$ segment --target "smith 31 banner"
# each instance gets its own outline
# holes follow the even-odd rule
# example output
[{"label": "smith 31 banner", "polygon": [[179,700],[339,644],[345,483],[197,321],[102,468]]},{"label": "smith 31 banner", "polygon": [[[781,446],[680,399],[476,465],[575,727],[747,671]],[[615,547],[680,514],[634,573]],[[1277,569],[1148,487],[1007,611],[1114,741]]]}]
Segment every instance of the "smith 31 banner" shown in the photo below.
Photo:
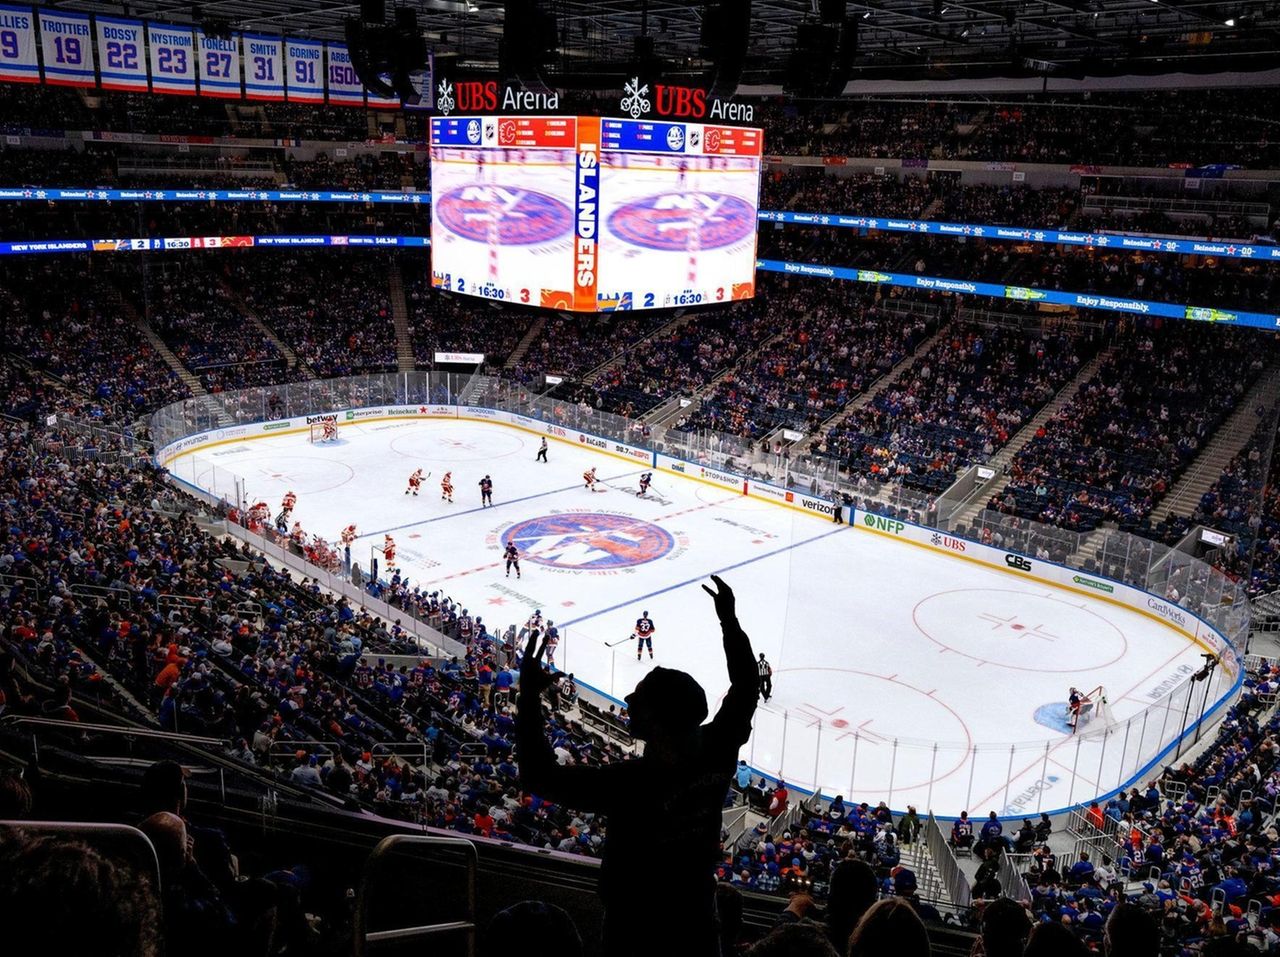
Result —
[{"label": "smith 31 banner", "polygon": [[40,11],[39,18],[45,82],[51,85],[95,87],[96,83],[93,55],[94,46],[90,19],[87,15],[70,13],[51,13]]},{"label": "smith 31 banner", "polygon": [[1268,314],[1101,295],[1012,286],[973,280],[891,273],[827,265],[770,260],[758,260],[755,267],[759,270],[819,278],[870,283],[1021,301],[1039,302],[1085,308],[1276,330],[1280,329],[1280,316]]},{"label": "smith 31 banner", "polygon": [[349,51],[345,44],[327,43],[328,62],[327,81],[328,101],[330,105],[351,106],[364,106],[364,90],[352,63]]},{"label": "smith 31 banner", "polygon": [[37,84],[40,80],[34,29],[34,17],[31,9],[0,4],[0,80]]},{"label": "smith 31 banner", "polygon": [[197,68],[193,28],[147,23],[150,52],[151,78],[153,92],[193,96],[196,94],[196,76]]},{"label": "smith 31 banner", "polygon": [[199,67],[200,94],[203,96],[238,99],[242,97],[239,34],[233,34],[229,37],[212,37],[197,28],[196,37]]},{"label": "smith 31 banner", "polygon": [[285,46],[287,74],[286,97],[288,102],[322,105],[325,101],[324,45],[319,41],[308,41],[286,38]]},{"label": "smith 31 banner", "polygon": [[243,34],[245,65],[245,95],[247,99],[280,102],[285,100],[285,82],[282,38],[251,34]]},{"label": "smith 31 banner", "polygon": [[135,92],[149,92],[147,65],[144,56],[143,24],[139,21],[112,18],[99,15],[95,18],[101,85],[102,89]]}]

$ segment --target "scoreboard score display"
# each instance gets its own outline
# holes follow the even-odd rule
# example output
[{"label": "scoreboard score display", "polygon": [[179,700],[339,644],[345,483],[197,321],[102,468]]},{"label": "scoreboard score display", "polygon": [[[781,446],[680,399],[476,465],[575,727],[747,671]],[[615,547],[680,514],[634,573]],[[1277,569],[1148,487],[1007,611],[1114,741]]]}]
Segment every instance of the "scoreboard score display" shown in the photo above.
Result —
[{"label": "scoreboard score display", "polygon": [[432,196],[432,282],[435,287],[463,294],[571,311],[608,311],[685,306],[749,298],[754,294],[756,226],[763,145],[762,130],[744,127],[602,117],[457,115],[432,118],[430,140]]}]

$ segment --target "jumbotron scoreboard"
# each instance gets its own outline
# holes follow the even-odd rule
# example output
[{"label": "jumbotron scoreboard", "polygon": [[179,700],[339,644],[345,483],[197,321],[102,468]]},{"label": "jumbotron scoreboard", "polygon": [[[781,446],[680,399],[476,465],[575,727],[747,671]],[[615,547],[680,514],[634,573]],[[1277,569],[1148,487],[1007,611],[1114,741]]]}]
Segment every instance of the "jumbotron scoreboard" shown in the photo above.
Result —
[{"label": "jumbotron scoreboard", "polygon": [[643,119],[566,116],[455,115],[431,118],[432,285],[452,292],[561,310],[606,311],[685,306],[750,298],[754,293],[756,235],[763,139],[761,129]]}]

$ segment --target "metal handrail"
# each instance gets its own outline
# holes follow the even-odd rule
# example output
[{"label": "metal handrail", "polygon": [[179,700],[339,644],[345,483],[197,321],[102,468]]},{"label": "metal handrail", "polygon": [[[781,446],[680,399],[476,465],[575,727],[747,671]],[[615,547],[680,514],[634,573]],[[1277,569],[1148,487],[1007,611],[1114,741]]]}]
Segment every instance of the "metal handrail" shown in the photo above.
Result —
[{"label": "metal handrail", "polygon": [[23,725],[58,728],[79,733],[86,732],[113,734],[122,737],[154,738],[162,739],[168,743],[181,743],[205,746],[225,746],[229,743],[227,739],[223,739],[176,733],[162,730],[98,724],[11,714],[0,716],[0,727],[11,725]]},{"label": "metal handrail", "polygon": [[145,833],[132,826],[110,823],[12,820],[0,820],[0,828],[9,828],[41,834],[61,836],[65,835],[81,839],[86,843],[100,847],[114,837],[134,850],[137,862],[143,865],[153,884],[157,909],[162,906],[162,893],[161,874],[158,857],[153,844]]},{"label": "metal handrail", "polygon": [[923,831],[926,846],[933,861],[938,877],[954,905],[961,908],[968,907],[972,904],[972,889],[934,815],[931,811],[925,822]]},{"label": "metal handrail", "polygon": [[[476,922],[478,855],[474,841],[457,838],[445,838],[423,835],[395,834],[380,840],[363,867],[358,891],[354,921],[354,957],[368,957],[370,945],[396,941],[421,939],[446,933],[464,933],[466,942],[466,955],[474,957],[476,949],[476,937],[478,926]],[[376,872],[393,850],[403,845],[426,848],[453,848],[464,852],[466,872],[466,919],[435,924],[411,926],[371,932],[368,926],[370,901]]]}]

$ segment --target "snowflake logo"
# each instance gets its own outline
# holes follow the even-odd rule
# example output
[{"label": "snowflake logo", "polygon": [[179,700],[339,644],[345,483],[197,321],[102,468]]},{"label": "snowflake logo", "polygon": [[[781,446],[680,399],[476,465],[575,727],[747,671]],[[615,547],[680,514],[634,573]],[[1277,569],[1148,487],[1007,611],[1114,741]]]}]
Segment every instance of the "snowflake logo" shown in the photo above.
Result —
[{"label": "snowflake logo", "polygon": [[931,537],[930,541],[932,545],[937,546],[941,545],[942,541],[942,537],[939,533],[934,533]]},{"label": "snowflake logo", "polygon": [[624,95],[620,102],[621,110],[636,119],[649,112],[651,104],[647,96],[649,90],[647,84],[641,85],[639,77],[633,77],[630,81],[624,82]]},{"label": "snowflake logo", "polygon": [[440,113],[447,116],[456,106],[453,94],[453,85],[447,80],[442,80],[438,88],[437,103],[437,107]]}]

